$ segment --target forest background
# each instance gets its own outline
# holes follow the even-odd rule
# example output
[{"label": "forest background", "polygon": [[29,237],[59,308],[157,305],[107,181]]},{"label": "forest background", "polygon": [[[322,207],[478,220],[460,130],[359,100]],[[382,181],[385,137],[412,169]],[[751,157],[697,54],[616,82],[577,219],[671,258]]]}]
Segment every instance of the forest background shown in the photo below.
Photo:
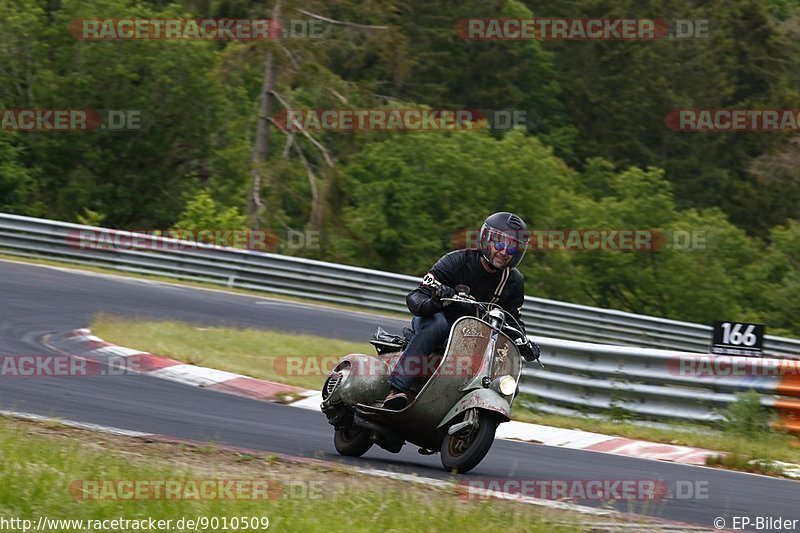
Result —
[{"label": "forest background", "polygon": [[[283,253],[419,276],[494,210],[514,210],[534,229],[656,229],[666,234],[702,234],[702,247],[648,252],[530,251],[521,266],[529,295],[702,323],[725,319],[766,323],[770,334],[800,335],[800,135],[795,132],[691,132],[670,130],[664,118],[675,108],[800,109],[800,4],[791,0],[465,0],[461,1],[249,0],[0,0],[0,109],[140,109],[147,129],[121,132],[48,132],[0,131],[0,211],[126,229],[260,229],[284,238],[292,231],[315,235],[314,245],[279,250]],[[454,30],[459,19],[488,17],[541,18],[655,18],[711,21],[708,38],[619,41],[466,41]],[[527,122],[512,130],[404,131],[286,131],[268,119],[290,109],[476,109],[525,110]],[[293,20],[321,22],[321,35],[252,41],[196,40],[80,41],[68,29],[72,20],[100,18],[200,18],[278,18],[286,28]]]}]

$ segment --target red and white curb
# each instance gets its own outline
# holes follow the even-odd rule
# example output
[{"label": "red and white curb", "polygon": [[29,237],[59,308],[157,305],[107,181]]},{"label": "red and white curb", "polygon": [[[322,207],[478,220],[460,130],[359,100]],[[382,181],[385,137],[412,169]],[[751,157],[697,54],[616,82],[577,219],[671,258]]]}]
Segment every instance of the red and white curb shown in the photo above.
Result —
[{"label": "red and white curb", "polygon": [[[214,369],[187,364],[167,358],[110,344],[91,334],[90,329],[81,329],[68,333],[64,339],[69,347],[75,346],[80,349],[67,352],[90,358],[108,356],[121,357],[131,361],[131,367],[144,374],[184,384],[262,400],[276,400],[287,394],[299,395],[304,397],[287,405],[319,411],[322,399],[320,391],[312,391]],[[644,459],[658,460],[693,465],[704,465],[709,457],[725,455],[721,452],[690,447],[656,443],[618,437],[583,431],[557,428],[535,424],[513,421],[499,425],[497,432],[497,439],[516,440],[552,446],[616,454]]]},{"label": "red and white curb", "polygon": [[91,334],[90,329],[80,329],[71,332],[59,339],[55,348],[62,352],[92,359],[101,359],[105,357],[124,358],[125,365],[115,361],[114,366],[123,367],[127,370],[188,385],[260,400],[279,400],[283,395],[292,394],[307,395],[307,391],[301,388],[253,378],[229,372],[188,364],[169,358],[111,344]]},{"label": "red and white curb", "polygon": [[544,445],[609,453],[640,458],[674,462],[684,464],[705,465],[707,458],[726,455],[720,452],[691,447],[664,444],[618,437],[583,431],[557,428],[535,424],[511,421],[500,425],[496,434],[500,438],[540,443]]}]

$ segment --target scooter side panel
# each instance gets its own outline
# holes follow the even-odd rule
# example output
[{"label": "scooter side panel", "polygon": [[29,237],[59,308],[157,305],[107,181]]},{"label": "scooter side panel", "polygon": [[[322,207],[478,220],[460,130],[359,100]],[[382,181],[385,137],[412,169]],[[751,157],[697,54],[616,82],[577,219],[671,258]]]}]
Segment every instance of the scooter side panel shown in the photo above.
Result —
[{"label": "scooter side panel", "polygon": [[462,395],[461,389],[472,380],[483,364],[485,353],[493,330],[484,322],[472,317],[462,317],[453,324],[448,345],[442,360],[430,379],[425,383],[416,400],[404,413],[413,418],[420,427],[435,428],[440,420],[450,409],[454,401]]},{"label": "scooter side panel", "polygon": [[384,398],[388,394],[390,387],[387,381],[390,368],[386,358],[360,354],[349,354],[337,366],[341,365],[343,361],[350,361],[350,366],[348,374],[339,387],[337,392],[342,401],[348,405],[355,405],[359,403],[368,404]]},{"label": "scooter side panel", "polygon": [[441,420],[450,410],[454,401],[465,393],[461,390],[471,382],[484,364],[484,356],[491,338],[492,330],[488,324],[473,317],[462,317],[453,324],[447,348],[441,361],[431,377],[425,384],[414,402],[404,410],[394,411],[377,408],[362,409],[364,413],[390,426],[411,443],[431,449],[439,449],[444,435],[437,427]]}]

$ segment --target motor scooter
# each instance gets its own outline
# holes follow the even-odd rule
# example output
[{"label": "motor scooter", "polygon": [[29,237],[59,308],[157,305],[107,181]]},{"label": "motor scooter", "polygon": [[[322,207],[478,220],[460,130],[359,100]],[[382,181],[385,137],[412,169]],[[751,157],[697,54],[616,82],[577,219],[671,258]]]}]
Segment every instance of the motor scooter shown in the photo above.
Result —
[{"label": "motor scooter", "polygon": [[334,446],[341,455],[357,457],[363,455],[375,444],[393,453],[398,453],[406,441],[419,447],[419,453],[428,455],[440,452],[442,465],[448,471],[467,472],[479,464],[490,450],[498,424],[510,421],[512,403],[517,394],[521,365],[520,352],[513,338],[526,340],[521,331],[505,321],[512,317],[496,304],[476,301],[465,292],[459,292],[453,297],[442,300],[474,307],[476,316],[462,316],[453,323],[445,349],[422,360],[410,357],[405,359],[416,360],[418,369],[428,368],[430,377],[420,386],[416,384],[418,392],[413,400],[402,410],[383,409],[382,404],[390,389],[387,379],[402,353],[402,345],[398,343],[374,343],[378,355],[350,354],[340,360],[323,383],[321,408],[334,428]]}]

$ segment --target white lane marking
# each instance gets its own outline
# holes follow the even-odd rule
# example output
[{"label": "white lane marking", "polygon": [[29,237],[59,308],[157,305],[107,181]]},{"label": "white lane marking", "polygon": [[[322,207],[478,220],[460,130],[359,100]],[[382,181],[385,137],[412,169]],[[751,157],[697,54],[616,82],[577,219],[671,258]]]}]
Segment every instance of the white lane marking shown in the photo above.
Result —
[{"label": "white lane marking", "polygon": [[179,364],[152,371],[147,373],[150,376],[178,382],[194,386],[203,387],[238,378],[246,377],[241,375],[209,368],[186,364]]},{"label": "white lane marking", "polygon": [[500,425],[497,430],[496,437],[512,440],[535,441],[546,445],[574,448],[584,448],[616,438],[611,436],[588,432],[571,430],[515,421],[510,421]]},{"label": "white lane marking", "polygon": [[800,479],[800,465],[781,461],[760,460],[756,459],[748,462],[748,464],[754,465],[759,464],[766,466],[771,466],[776,467],[782,470],[784,475],[796,479]]},{"label": "white lane marking", "polygon": [[54,422],[66,426],[124,436],[135,437],[143,437],[155,435],[151,433],[147,433],[107,426],[52,417],[29,413],[4,410],[0,410],[0,415],[15,418],[43,422]]},{"label": "white lane marking", "polygon": [[[615,511],[600,509],[562,502],[535,498],[494,491],[472,488],[471,494],[486,497],[490,496],[505,499],[510,499],[526,503],[582,513],[596,515],[608,515],[619,514]],[[423,484],[442,489],[455,489],[458,485],[451,481],[446,481],[404,473],[355,467],[351,467],[354,471],[367,475]],[[467,485],[461,484],[462,489],[467,489]]]},{"label": "white lane marking", "polygon": [[129,357],[131,356],[145,353],[140,350],[136,350],[119,346],[112,345],[96,349],[89,352],[95,355],[108,355],[122,357]]},{"label": "white lane marking", "polygon": [[615,509],[607,509],[580,505],[563,501],[551,500],[498,491],[469,487],[465,480],[457,484],[454,479],[447,481],[410,474],[351,466],[352,470],[365,475],[422,484],[446,490],[454,490],[458,487],[465,491],[464,498],[484,499],[493,498],[508,500],[526,504],[572,512],[587,515],[607,517],[612,520],[624,520],[619,522],[587,523],[581,523],[583,527],[594,526],[603,531],[644,531],[648,533],[658,532],[691,531],[710,531],[707,527],[699,526],[666,520],[639,514],[622,512]]},{"label": "white lane marking", "polygon": [[320,406],[322,402],[322,396],[321,392],[311,391],[313,394],[301,400],[293,402],[289,405],[296,407],[318,411],[321,411]]}]

